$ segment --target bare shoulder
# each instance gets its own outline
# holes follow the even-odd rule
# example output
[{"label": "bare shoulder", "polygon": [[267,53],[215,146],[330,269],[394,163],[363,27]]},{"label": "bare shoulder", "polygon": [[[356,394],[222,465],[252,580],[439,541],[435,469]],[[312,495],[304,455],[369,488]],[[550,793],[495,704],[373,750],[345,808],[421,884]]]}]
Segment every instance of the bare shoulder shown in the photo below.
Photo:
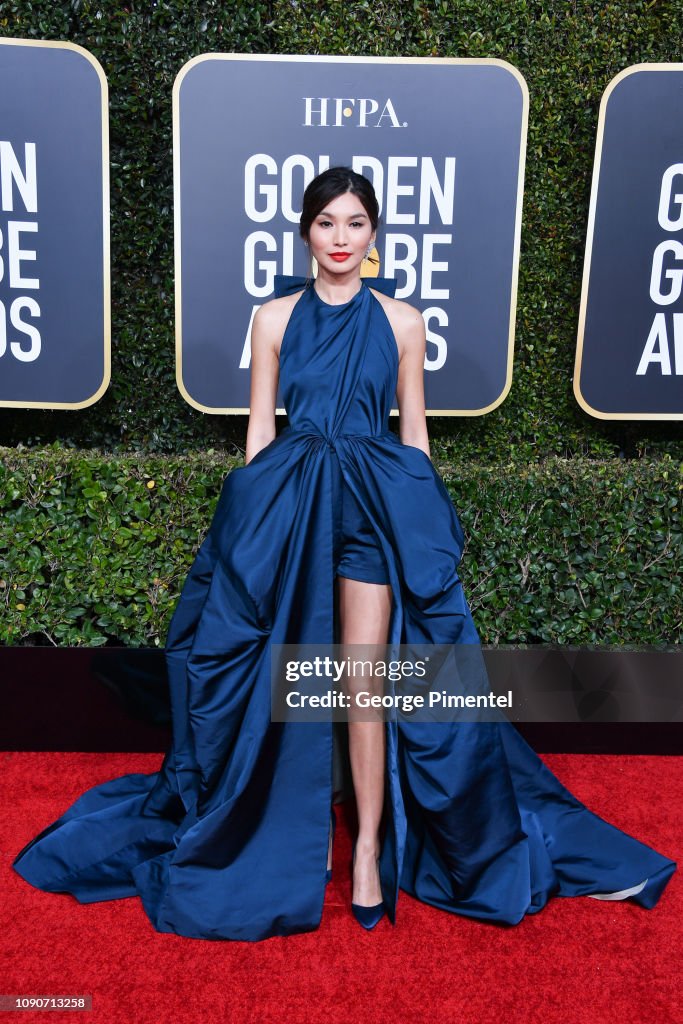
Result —
[{"label": "bare shoulder", "polygon": [[415,347],[424,353],[425,343],[425,331],[424,322],[421,312],[406,301],[393,298],[375,290],[369,285],[372,292],[382,305],[394,333],[401,357],[407,351]]},{"label": "bare shoulder", "polygon": [[278,355],[286,327],[294,307],[304,293],[302,291],[267,300],[257,311],[252,322],[252,346],[256,344],[271,348]]}]

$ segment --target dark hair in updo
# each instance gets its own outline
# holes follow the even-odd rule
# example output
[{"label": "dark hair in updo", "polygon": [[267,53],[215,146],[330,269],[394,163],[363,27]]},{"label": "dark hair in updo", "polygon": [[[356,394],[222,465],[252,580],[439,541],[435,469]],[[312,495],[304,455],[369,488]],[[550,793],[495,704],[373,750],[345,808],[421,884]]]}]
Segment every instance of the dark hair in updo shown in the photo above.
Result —
[{"label": "dark hair in updo", "polygon": [[317,175],[309,184],[304,192],[302,213],[300,220],[300,235],[307,242],[311,225],[322,209],[331,201],[343,194],[350,192],[359,198],[375,231],[379,221],[379,206],[371,181],[348,166],[335,166]]}]

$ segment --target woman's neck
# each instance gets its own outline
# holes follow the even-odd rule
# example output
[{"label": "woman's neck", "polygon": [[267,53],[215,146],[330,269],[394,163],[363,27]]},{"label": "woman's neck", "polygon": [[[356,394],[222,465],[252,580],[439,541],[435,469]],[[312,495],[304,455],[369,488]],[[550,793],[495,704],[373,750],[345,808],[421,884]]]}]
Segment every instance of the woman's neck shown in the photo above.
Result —
[{"label": "woman's neck", "polygon": [[358,269],[348,274],[331,275],[319,267],[314,286],[320,298],[325,302],[331,305],[341,305],[351,300],[358,292],[362,286],[362,281]]}]

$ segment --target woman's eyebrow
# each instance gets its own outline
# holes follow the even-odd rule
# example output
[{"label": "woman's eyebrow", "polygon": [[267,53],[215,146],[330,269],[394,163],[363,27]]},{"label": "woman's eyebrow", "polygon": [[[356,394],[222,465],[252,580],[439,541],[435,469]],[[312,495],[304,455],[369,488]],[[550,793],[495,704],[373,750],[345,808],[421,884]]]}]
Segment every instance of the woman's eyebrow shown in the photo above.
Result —
[{"label": "woman's eyebrow", "polygon": [[[363,212],[358,212],[350,215],[348,219],[356,219],[360,217],[366,217],[367,215]],[[335,216],[328,211],[323,211],[317,216],[325,216],[333,218]]]}]

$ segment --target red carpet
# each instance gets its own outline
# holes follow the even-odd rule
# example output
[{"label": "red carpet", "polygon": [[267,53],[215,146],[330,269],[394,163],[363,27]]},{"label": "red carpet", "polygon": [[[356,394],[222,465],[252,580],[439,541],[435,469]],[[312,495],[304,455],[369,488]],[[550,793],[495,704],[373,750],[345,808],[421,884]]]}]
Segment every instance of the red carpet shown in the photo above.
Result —
[{"label": "red carpet", "polygon": [[649,911],[628,902],[603,902],[587,898],[555,898],[544,910],[512,928],[496,927],[428,907],[401,892],[396,928],[385,918],[373,932],[365,933],[350,915],[348,809],[338,807],[333,881],[329,884],[321,927],[317,932],[254,943],[196,940],[154,931],[137,898],[81,906],[72,896],[43,893],[30,887],[11,868],[11,860],[25,843],[66,809],[86,788],[127,772],[153,772],[161,763],[161,754],[0,753],[3,766],[2,860],[4,908],[2,994],[93,995],[93,1013],[25,1011],[5,1018],[23,1022],[84,1020],[104,1024],[210,1024],[214,1021],[262,1024],[393,1024],[397,1021],[460,1024],[632,1024],[681,1024],[683,1018],[681,955],[683,948],[683,869],[681,815],[683,808],[683,757],[543,754],[543,760],[568,788],[593,811],[678,862],[679,868],[656,907]]}]

